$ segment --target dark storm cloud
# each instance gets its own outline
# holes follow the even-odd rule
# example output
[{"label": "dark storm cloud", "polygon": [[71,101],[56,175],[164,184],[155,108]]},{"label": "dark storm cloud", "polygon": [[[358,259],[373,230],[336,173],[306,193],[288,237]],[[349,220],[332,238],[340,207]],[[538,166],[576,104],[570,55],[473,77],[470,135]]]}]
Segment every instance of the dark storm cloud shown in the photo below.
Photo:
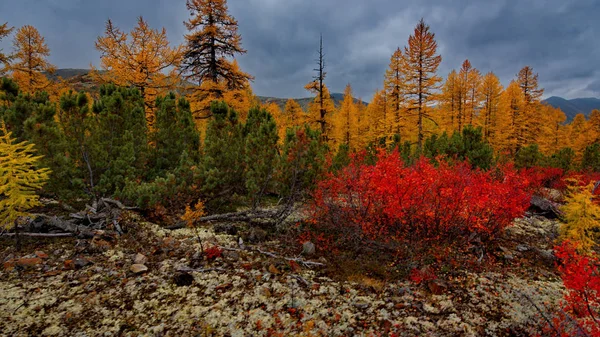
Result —
[{"label": "dark storm cloud", "polygon": [[[506,86],[523,65],[531,65],[539,75],[540,85],[546,89],[546,96],[555,95],[566,97],[600,96],[598,64],[600,60],[600,24],[595,17],[600,8],[595,0],[566,1],[562,0],[497,1],[391,0],[229,0],[230,13],[238,20],[246,54],[238,58],[241,68],[256,77],[253,87],[256,94],[283,97],[308,95],[303,86],[313,77],[319,34],[323,34],[327,68],[327,83],[332,92],[342,92],[346,83],[351,83],[356,95],[369,100],[375,89],[381,88],[384,73],[394,49],[405,45],[417,21],[423,17],[435,34],[443,60],[438,73],[444,77],[452,68],[458,68],[466,57],[482,72],[494,71]],[[45,37],[52,51],[51,61],[60,67],[87,67],[90,63],[97,64],[99,55],[94,48],[95,38],[102,33],[106,19],[110,17],[116,25],[127,31],[133,27],[137,16],[142,15],[154,27],[165,26],[172,43],[181,43],[185,32],[182,22],[188,18],[184,0],[114,0],[96,1],[74,0],[0,1],[0,21],[16,26],[33,23]],[[6,52],[11,47],[6,41],[0,44]]]}]

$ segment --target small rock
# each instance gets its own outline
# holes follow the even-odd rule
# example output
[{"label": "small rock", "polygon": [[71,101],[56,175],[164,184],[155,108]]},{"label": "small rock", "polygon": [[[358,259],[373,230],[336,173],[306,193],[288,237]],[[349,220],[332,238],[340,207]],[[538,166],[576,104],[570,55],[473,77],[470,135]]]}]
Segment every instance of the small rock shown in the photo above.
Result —
[{"label": "small rock", "polygon": [[39,258],[43,259],[47,259],[48,258],[48,254],[44,253],[46,252],[40,251],[35,251],[35,255]]},{"label": "small rock", "polygon": [[364,301],[358,301],[354,303],[354,306],[359,309],[365,309],[369,307],[369,303],[368,303]]},{"label": "small rock", "polygon": [[237,227],[234,224],[218,223],[213,226],[214,233],[225,233],[229,235],[236,235],[238,231]]},{"label": "small rock", "polygon": [[516,250],[519,252],[524,252],[529,250],[529,246],[522,244],[516,246]]},{"label": "small rock", "polygon": [[180,273],[175,275],[174,279],[174,283],[178,286],[189,286],[193,283],[194,279],[194,278],[191,274],[187,273],[183,272],[185,273]]},{"label": "small rock", "polygon": [[133,272],[135,274],[137,274],[142,273],[147,271],[148,269],[145,265],[141,264],[133,264],[132,266],[131,264],[130,271]]},{"label": "small rock", "polygon": [[134,259],[134,264],[140,264],[142,265],[146,263],[147,261],[147,257],[144,255],[140,253],[137,253]]},{"label": "small rock", "polygon": [[503,256],[504,259],[510,261],[512,261],[514,259],[514,255],[511,253],[505,253]]},{"label": "small rock", "polygon": [[80,269],[90,264],[91,264],[91,262],[84,258],[78,258],[74,260],[74,265],[76,269]]},{"label": "small rock", "polygon": [[275,274],[277,275],[281,273],[272,263],[270,266],[269,264],[268,270],[270,273]]},{"label": "small rock", "polygon": [[303,245],[302,254],[307,255],[311,255],[315,254],[316,248],[314,244],[312,242],[308,241],[306,242],[304,242]]}]

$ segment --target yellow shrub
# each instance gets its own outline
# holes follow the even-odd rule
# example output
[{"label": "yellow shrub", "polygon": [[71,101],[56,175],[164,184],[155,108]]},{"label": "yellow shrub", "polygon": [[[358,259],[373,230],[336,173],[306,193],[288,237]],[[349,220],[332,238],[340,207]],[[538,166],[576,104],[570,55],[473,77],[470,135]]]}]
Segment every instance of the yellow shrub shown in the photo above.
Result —
[{"label": "yellow shrub", "polygon": [[562,208],[566,222],[561,228],[561,235],[566,239],[577,241],[581,243],[580,249],[584,251],[590,250],[594,245],[598,244],[600,236],[600,206],[594,202],[594,197],[593,193],[594,184],[592,183],[586,186],[580,186],[575,183],[569,189],[566,199],[566,203]]},{"label": "yellow shrub", "polygon": [[7,229],[11,229],[18,218],[24,216],[28,215],[27,210],[40,204],[38,195],[36,193],[44,184],[48,179],[50,172],[47,168],[35,168],[40,156],[33,156],[33,149],[34,145],[26,142],[16,143],[7,129],[3,121],[0,125],[0,227]]}]

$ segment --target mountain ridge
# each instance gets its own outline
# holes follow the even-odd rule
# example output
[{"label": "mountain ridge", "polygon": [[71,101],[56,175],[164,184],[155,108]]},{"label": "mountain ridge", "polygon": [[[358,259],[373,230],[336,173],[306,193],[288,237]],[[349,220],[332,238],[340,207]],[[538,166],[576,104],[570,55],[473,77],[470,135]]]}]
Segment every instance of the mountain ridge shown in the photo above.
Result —
[{"label": "mountain ridge", "polygon": [[[552,96],[542,101],[544,103],[560,109],[565,113],[568,122],[572,121],[575,116],[579,113],[583,113],[587,118],[593,109],[600,109],[600,99],[592,97],[577,98],[571,99],[567,99],[557,96]],[[62,68],[57,70],[52,74],[47,74],[49,78],[55,80],[61,77],[72,85],[77,90],[93,90],[94,86],[89,75],[90,69],[68,68]],[[289,98],[285,98],[266,96],[257,96],[261,103],[266,104],[271,102],[276,103],[283,111]],[[299,103],[304,110],[307,110],[309,103],[313,101],[315,97],[302,97],[298,98],[291,98]],[[332,93],[331,96],[337,108],[343,100],[344,95],[341,93]],[[355,102],[359,102],[358,98],[354,98]],[[369,102],[362,101],[365,106]]]},{"label": "mountain ridge", "polygon": [[577,114],[582,113],[587,117],[595,109],[600,110],[600,99],[592,97],[582,98],[567,99],[560,97],[556,96],[552,96],[542,101],[542,102],[550,105],[563,111],[567,118],[567,122],[572,121]]}]

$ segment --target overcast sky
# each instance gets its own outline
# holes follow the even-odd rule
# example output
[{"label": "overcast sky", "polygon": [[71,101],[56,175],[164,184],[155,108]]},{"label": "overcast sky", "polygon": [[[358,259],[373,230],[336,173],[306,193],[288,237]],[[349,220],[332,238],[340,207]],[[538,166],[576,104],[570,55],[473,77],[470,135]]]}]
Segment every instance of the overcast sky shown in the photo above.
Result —
[{"label": "overcast sky", "polygon": [[[466,57],[483,73],[494,71],[506,86],[524,64],[532,66],[539,75],[540,86],[546,89],[545,97],[555,95],[567,98],[586,97],[600,97],[600,0],[452,0],[228,0],[230,13],[238,20],[243,47],[249,51],[238,58],[241,68],[257,78],[252,84],[255,94],[282,97],[304,97],[310,95],[302,88],[312,77],[319,36],[323,34],[327,71],[326,83],[332,92],[342,92],[347,82],[352,85],[355,95],[368,101],[375,90],[382,87],[383,76],[392,53],[398,46],[403,47],[417,22],[422,16],[436,35],[439,51],[443,60],[438,73],[444,78],[451,69],[458,69]],[[166,27],[171,43],[182,43],[185,30],[183,23],[189,16],[183,0],[0,0],[0,23],[8,21],[10,26],[34,25],[46,39],[51,51],[50,61],[60,68],[86,68],[99,63],[99,54],[94,47],[95,38],[103,33],[105,21],[109,18],[121,29],[128,31],[135,25],[137,16],[142,15],[153,28]],[[6,52],[11,50],[11,39],[5,39],[0,46]]]}]

